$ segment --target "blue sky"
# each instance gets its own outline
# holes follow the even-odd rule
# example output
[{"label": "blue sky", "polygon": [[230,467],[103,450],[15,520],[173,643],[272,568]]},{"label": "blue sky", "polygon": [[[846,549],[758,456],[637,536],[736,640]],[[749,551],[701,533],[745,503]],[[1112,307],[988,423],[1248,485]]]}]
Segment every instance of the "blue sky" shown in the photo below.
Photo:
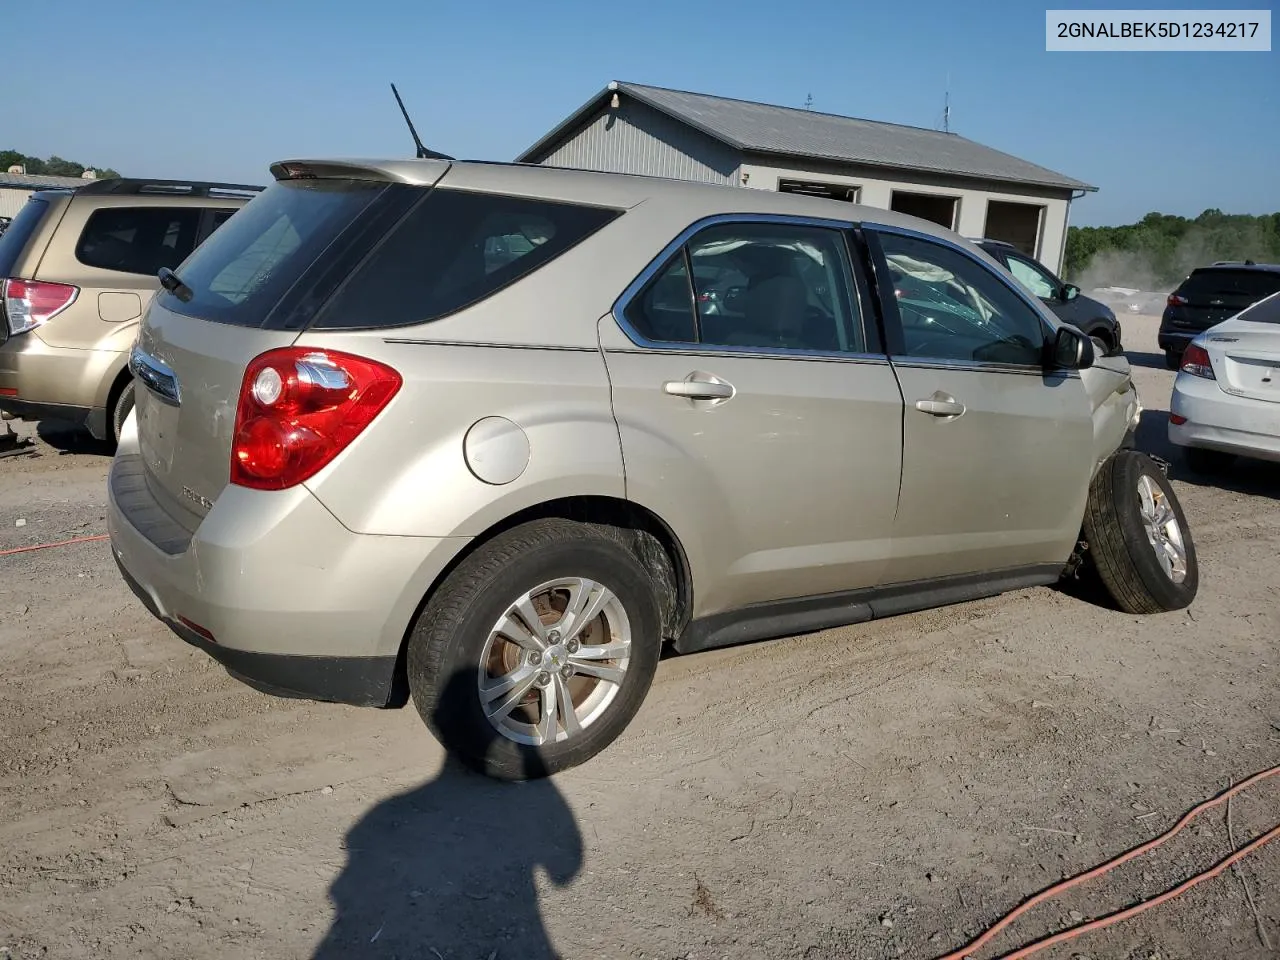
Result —
[{"label": "blue sky", "polygon": [[923,126],[939,125],[949,75],[953,131],[1101,187],[1073,207],[1074,224],[1124,223],[1153,210],[1192,216],[1209,206],[1247,214],[1280,211],[1280,53],[1046,53],[1043,4],[1027,2],[851,2],[847,0],[608,3],[566,0],[439,3],[386,0],[369,4],[285,0],[94,3],[62,0],[45,25],[24,27],[41,41],[5,43],[6,96],[0,112],[0,147],[109,165],[129,174],[266,182],[271,160],[310,155],[411,155],[412,149],[387,83],[395,80],[427,144],[455,156],[510,160],[613,78],[800,107],[811,93],[817,110]]}]

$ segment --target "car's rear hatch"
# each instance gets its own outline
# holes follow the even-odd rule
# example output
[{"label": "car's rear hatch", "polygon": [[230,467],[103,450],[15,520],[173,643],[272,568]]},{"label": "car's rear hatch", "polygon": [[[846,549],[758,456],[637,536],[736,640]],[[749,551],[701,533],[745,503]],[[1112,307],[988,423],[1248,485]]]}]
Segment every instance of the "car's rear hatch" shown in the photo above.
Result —
[{"label": "car's rear hatch", "polygon": [[237,407],[245,369],[260,353],[291,344],[353,266],[404,212],[412,196],[436,183],[449,167],[447,163],[423,162],[419,166],[420,183],[394,182],[362,168],[315,177],[291,170],[230,219],[174,271],[181,287],[170,281],[152,302],[141,326],[132,364],[139,383],[136,402],[139,447],[147,486],[164,511],[189,531],[194,531],[228,483]]},{"label": "car's rear hatch", "polygon": [[[34,275],[36,266],[46,244],[41,241],[39,250],[29,249],[32,239],[54,206],[46,195],[34,194],[27,202],[0,236],[0,284],[8,278]],[[9,327],[4,298],[0,296],[0,344],[5,342],[9,334]]]},{"label": "car's rear hatch", "polygon": [[1170,326],[1193,333],[1201,332],[1231,317],[1280,289],[1280,272],[1236,267],[1216,266],[1194,270],[1170,297],[1169,314]]},{"label": "car's rear hatch", "polygon": [[1202,341],[1211,359],[1212,367],[1222,389],[1229,394],[1257,400],[1280,403],[1280,294],[1276,294],[1244,312],[1240,316],[1209,331]]}]

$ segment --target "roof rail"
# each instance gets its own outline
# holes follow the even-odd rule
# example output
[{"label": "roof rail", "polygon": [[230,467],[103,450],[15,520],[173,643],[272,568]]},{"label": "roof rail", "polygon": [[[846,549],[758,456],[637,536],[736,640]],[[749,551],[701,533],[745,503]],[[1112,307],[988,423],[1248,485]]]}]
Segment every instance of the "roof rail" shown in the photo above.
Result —
[{"label": "roof rail", "polygon": [[76,189],[77,194],[92,195],[159,195],[200,197],[239,196],[261,192],[265,188],[259,185],[252,185],[197,181],[130,178],[108,178],[89,181]]}]

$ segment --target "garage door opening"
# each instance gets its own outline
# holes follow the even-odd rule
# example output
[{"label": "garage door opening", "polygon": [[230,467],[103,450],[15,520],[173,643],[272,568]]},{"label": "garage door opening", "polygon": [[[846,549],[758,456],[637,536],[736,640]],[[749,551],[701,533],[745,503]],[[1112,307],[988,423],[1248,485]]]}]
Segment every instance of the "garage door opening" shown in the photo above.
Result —
[{"label": "garage door opening", "polygon": [[856,203],[858,194],[858,187],[838,184],[793,180],[779,179],[778,192],[807,195]]},{"label": "garage door opening", "polygon": [[1038,250],[1044,211],[1044,206],[1022,203],[991,200],[988,204],[984,234],[986,238],[1010,243],[1018,250],[1032,258],[1038,257]]},{"label": "garage door opening", "polygon": [[949,229],[955,229],[958,198],[936,195],[894,191],[892,195],[890,208],[894,211],[934,222]]}]

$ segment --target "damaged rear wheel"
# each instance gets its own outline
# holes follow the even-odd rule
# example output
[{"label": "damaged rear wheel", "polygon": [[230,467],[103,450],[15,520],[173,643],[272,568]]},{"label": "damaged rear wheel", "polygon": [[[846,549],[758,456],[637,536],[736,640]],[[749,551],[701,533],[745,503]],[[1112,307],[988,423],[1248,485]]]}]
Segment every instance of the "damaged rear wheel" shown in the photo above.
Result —
[{"label": "damaged rear wheel", "polygon": [[1145,614],[1176,610],[1190,606],[1198,591],[1198,566],[1192,537],[1180,504],[1163,469],[1145,453],[1127,450],[1118,452],[1100,466],[1091,485],[1084,526],[1091,561],[1102,582],[1119,607],[1128,613]]}]

